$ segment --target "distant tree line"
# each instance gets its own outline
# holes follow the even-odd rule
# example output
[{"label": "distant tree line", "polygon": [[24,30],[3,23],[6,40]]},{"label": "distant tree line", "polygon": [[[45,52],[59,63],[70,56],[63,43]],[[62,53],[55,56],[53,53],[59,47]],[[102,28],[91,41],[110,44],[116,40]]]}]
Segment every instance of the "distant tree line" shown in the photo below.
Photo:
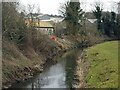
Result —
[{"label": "distant tree line", "polygon": [[[101,33],[106,35],[110,37],[117,38],[118,39],[119,38],[120,30],[120,15],[115,13],[114,11],[110,12],[103,12],[103,9],[99,6],[101,5],[97,5],[96,4],[95,9],[93,12],[94,15],[97,19],[97,27],[98,29]],[[104,15],[102,14],[105,13]]]},{"label": "distant tree line", "polygon": [[115,37],[114,36],[117,37],[119,36],[120,32],[120,21],[118,20],[120,20],[118,16],[115,12],[111,12],[110,14],[106,13],[106,15],[102,17],[102,22],[103,20],[102,25],[102,27],[103,33],[110,37],[113,37],[111,36]]},{"label": "distant tree line", "polygon": [[[100,3],[95,5],[95,10],[93,10],[93,13],[97,20],[97,28],[100,34],[104,34],[110,37],[114,38],[118,38],[120,33],[120,15],[116,14],[114,11],[110,12],[103,12],[103,8],[102,10],[101,5]],[[84,13],[82,9],[80,8],[80,4],[79,0],[76,2],[75,2],[71,0],[67,2],[64,6],[61,11],[63,16],[64,16],[66,22],[67,32],[70,36],[70,34],[74,35],[79,34],[83,34],[81,35],[85,34],[84,30],[81,29],[81,23],[83,19],[84,21]]]}]

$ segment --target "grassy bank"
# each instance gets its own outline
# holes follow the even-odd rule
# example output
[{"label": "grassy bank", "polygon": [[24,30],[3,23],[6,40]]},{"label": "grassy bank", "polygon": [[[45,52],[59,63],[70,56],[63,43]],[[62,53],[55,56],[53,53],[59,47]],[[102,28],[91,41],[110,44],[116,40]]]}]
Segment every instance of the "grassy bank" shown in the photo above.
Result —
[{"label": "grassy bank", "polygon": [[99,44],[88,49],[87,48],[86,55],[86,60],[90,63],[90,67],[87,75],[86,80],[88,86],[86,87],[95,88],[117,88],[118,86],[118,41],[110,41],[112,42],[108,42],[100,44]]}]

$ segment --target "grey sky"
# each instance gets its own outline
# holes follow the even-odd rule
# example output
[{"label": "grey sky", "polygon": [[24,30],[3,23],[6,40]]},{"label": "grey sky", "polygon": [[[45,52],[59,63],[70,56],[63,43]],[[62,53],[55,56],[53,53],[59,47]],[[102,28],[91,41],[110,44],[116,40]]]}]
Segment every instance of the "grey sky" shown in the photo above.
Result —
[{"label": "grey sky", "polygon": [[[64,3],[68,0],[20,0],[20,1],[23,5],[27,6],[27,4],[35,4],[36,6],[39,5],[40,7],[40,12],[46,14],[58,14],[58,11],[60,7],[61,3]],[[104,7],[103,7],[105,11],[110,10],[108,11],[113,10],[115,11],[117,7],[116,6],[116,2],[119,2],[120,0],[80,0],[81,4],[81,7],[84,8],[85,11],[91,11],[92,7],[93,7],[93,3],[97,1],[103,2],[102,3]]]}]

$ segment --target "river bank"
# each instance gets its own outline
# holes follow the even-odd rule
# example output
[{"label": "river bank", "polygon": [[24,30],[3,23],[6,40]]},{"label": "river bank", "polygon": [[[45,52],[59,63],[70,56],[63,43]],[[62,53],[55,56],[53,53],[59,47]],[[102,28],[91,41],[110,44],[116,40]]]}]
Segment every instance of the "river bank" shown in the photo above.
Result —
[{"label": "river bank", "polygon": [[35,50],[32,46],[24,46],[24,48],[20,49],[18,46],[13,43],[6,41],[3,42],[3,52],[2,69],[2,88],[8,88],[12,85],[16,83],[23,82],[28,79],[33,77],[38,73],[39,73],[43,72],[45,67],[49,66],[51,63],[53,64],[57,62],[56,59],[52,59],[58,56],[60,57],[63,53],[75,47],[73,46],[75,45],[71,45],[71,42],[67,40],[67,42],[63,41],[59,38],[57,38],[58,40],[54,42],[50,42],[46,41],[46,43],[48,42],[48,45],[41,51],[43,52],[37,52],[38,50],[42,48],[44,46],[42,46],[36,51]]},{"label": "river bank", "polygon": [[76,65],[76,54],[78,51],[78,49],[74,49],[69,51],[68,51],[64,53],[60,56],[58,54],[58,57],[54,58],[57,62],[57,63],[48,62],[48,63],[43,72],[39,73],[32,78],[23,82],[17,83],[13,85],[7,90],[12,89],[18,89],[22,88],[27,89],[27,88],[31,89],[42,88],[40,89],[49,88],[71,88],[72,82],[74,77],[74,73]]},{"label": "river bank", "polygon": [[88,85],[87,84],[85,80],[85,78],[87,74],[89,69],[90,63],[85,60],[85,56],[86,58],[85,53],[87,51],[83,50],[82,53],[78,53],[76,62],[77,64],[74,76],[74,79],[72,87],[76,89],[79,88],[84,88]]},{"label": "river bank", "polygon": [[[22,48],[20,48],[16,45],[13,43],[7,42],[9,41],[4,41],[3,44],[3,54],[2,67],[3,65],[2,72],[2,81],[3,85],[2,86],[3,88],[7,88],[11,86],[12,84],[20,82],[29,79],[27,78],[31,78],[38,73],[40,73],[45,69],[43,68],[47,66],[45,65],[49,65],[49,62],[56,62],[58,61],[54,61],[53,57],[57,56],[58,55],[62,55],[62,54],[70,49],[76,48],[78,47],[82,47],[88,45],[81,42],[81,36],[66,36],[64,39],[64,40],[60,38],[56,38],[56,40],[55,42],[51,41],[51,39],[46,36],[43,35],[41,40],[41,38],[34,41],[33,45],[29,45],[29,41],[27,44],[27,45],[22,46]],[[97,42],[98,38],[96,38],[94,42]],[[41,43],[42,41],[42,45]],[[91,43],[93,43],[92,41]],[[43,40],[44,39],[46,40]]]},{"label": "river bank", "polygon": [[[51,56],[46,56],[47,59],[43,61],[45,62],[39,63],[38,64],[38,65],[30,67],[30,66],[23,67],[25,68],[23,70],[18,68],[17,67],[18,72],[16,71],[10,74],[13,74],[13,76],[11,76],[12,81],[10,81],[6,83],[4,84],[6,85],[1,86],[4,88],[2,89],[9,88],[15,84],[25,82],[30,79],[34,78],[37,74],[41,73],[48,67],[50,66],[48,65],[52,65],[58,62],[55,58],[54,60],[54,58],[62,56],[62,54],[66,52],[66,50],[62,50],[58,52],[59,53],[54,54]],[[13,77],[15,78],[12,78]]]},{"label": "river bank", "polygon": [[117,54],[118,46],[118,41],[110,41],[108,42],[107,42],[95,45],[84,50],[83,53],[78,55],[77,64],[77,68],[75,74],[74,82],[73,84],[73,88],[118,88],[118,80],[117,82],[118,78],[117,79],[118,75],[118,60],[117,62],[118,58],[118,52]]},{"label": "river bank", "polygon": [[19,66],[15,69],[13,70],[15,71],[11,71],[13,72],[8,74],[12,76],[8,76],[11,78],[7,78],[8,80],[8,81],[4,83],[3,81],[2,87],[3,89],[8,88],[15,84],[16,83],[24,82],[29,79],[32,78],[39,73],[42,73],[46,67],[47,67],[52,64],[54,64],[58,62],[56,59],[53,58],[55,58],[59,56],[59,57],[63,55],[62,54],[66,52],[67,51],[69,50],[62,50],[58,52],[55,53],[57,54],[53,54],[50,56],[46,56],[46,59],[41,62],[40,63],[36,62],[37,64],[33,66],[25,66],[23,69],[19,68]]}]

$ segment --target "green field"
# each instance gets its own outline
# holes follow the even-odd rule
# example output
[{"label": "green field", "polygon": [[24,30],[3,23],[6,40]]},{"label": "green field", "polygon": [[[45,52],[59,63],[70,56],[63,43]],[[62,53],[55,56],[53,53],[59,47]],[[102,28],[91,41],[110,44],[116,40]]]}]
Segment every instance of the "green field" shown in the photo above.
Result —
[{"label": "green field", "polygon": [[88,87],[93,88],[117,88],[118,86],[118,41],[110,41],[112,42],[108,42],[100,44],[99,44],[88,49],[86,53],[87,59],[90,64],[90,68],[87,75],[86,79]]}]

